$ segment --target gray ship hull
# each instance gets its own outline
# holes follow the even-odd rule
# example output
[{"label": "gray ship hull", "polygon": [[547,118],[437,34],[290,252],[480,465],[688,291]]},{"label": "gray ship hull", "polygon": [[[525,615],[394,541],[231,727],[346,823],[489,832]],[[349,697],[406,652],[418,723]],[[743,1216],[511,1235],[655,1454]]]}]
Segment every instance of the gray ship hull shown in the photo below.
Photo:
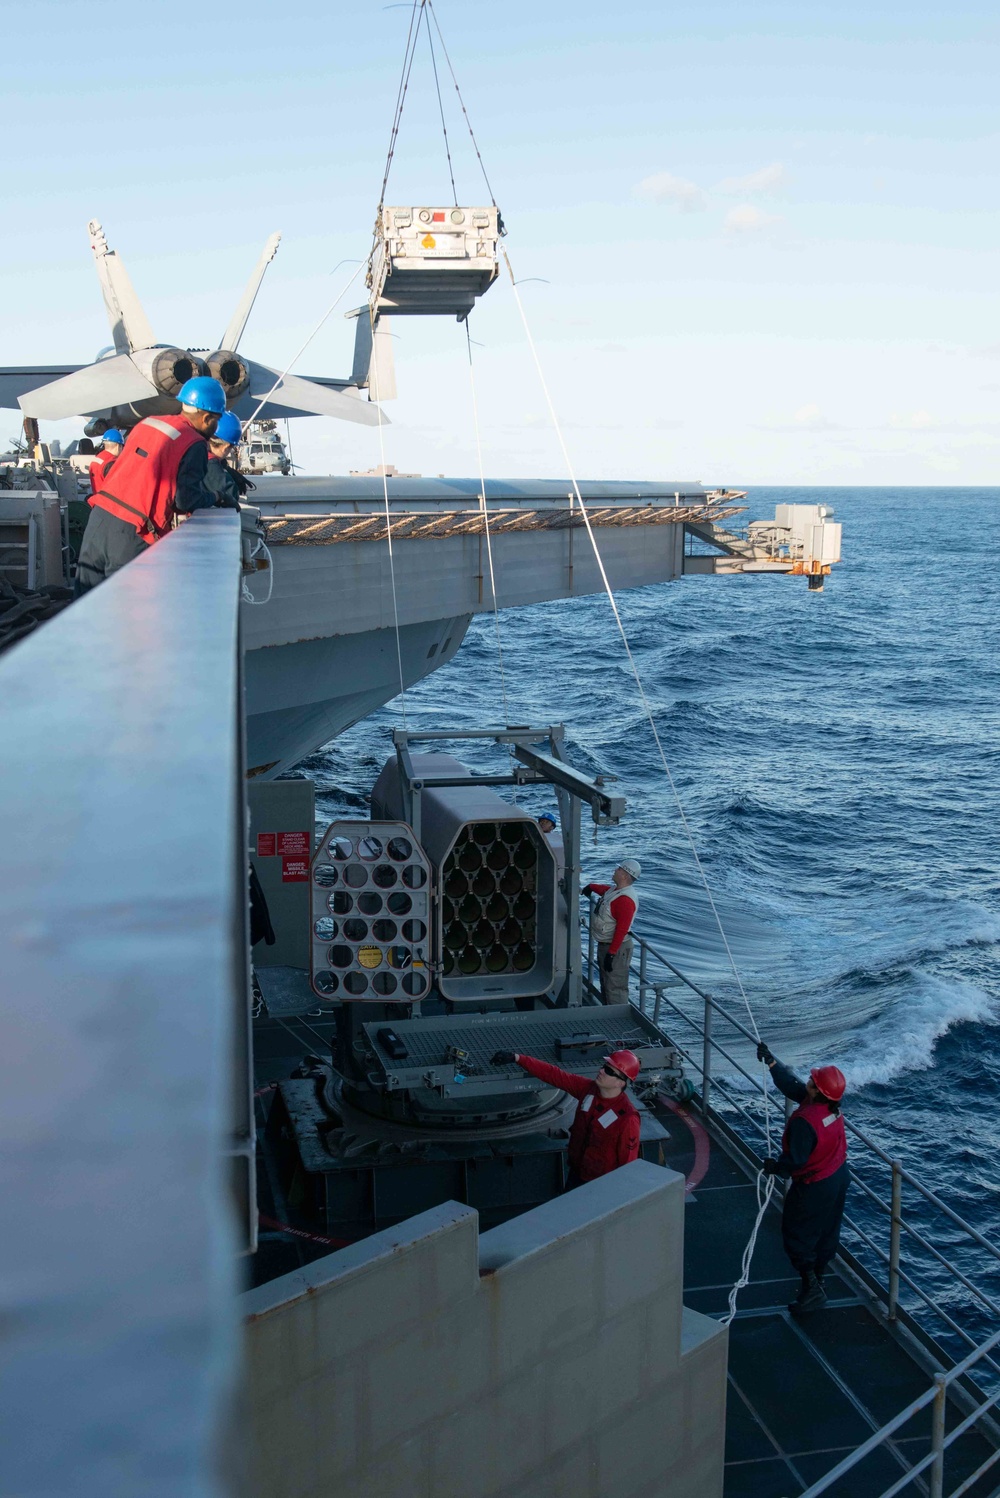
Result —
[{"label": "gray ship hull", "polygon": [[[275,480],[260,485],[254,499],[260,505],[273,561],[271,597],[264,606],[243,605],[249,772],[275,777],[399,694],[400,674],[395,632],[398,619],[403,684],[411,686],[453,658],[475,613],[491,611],[490,549],[499,607],[517,607],[602,591],[603,580],[568,481],[489,482],[490,536],[486,534],[475,481],[390,480],[389,504],[394,547],[390,563],[381,479]],[[580,485],[610,583],[617,590],[673,580],[684,571],[684,525],[695,520],[709,521],[736,513],[735,496],[710,493],[698,485],[589,483]]]},{"label": "gray ship hull", "polygon": [[303,640],[280,646],[255,650],[245,655],[245,684],[248,775],[274,778],[400,694],[400,655],[403,681],[407,689],[454,656],[466,634],[471,615],[401,625],[398,656],[394,628],[382,628],[361,633]]}]

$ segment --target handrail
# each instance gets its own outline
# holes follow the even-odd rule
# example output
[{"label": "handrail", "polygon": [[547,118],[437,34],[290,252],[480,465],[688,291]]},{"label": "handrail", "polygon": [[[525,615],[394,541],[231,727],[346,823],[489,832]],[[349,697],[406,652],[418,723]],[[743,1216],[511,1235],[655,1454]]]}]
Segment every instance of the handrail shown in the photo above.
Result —
[{"label": "handrail", "polygon": [[[701,1033],[704,1040],[703,1060],[700,1064],[687,1055],[702,1075],[703,1107],[705,1103],[704,1094],[711,1085],[718,1085],[711,1076],[711,1052],[717,1052],[742,1076],[756,1086],[758,1082],[712,1034],[703,1017],[702,1023],[663,995],[662,987],[648,977],[648,958],[651,957],[701,999],[705,1007],[723,1018],[746,1039],[756,1046],[758,1038],[730,1010],[687,976],[646,938],[633,931],[633,939],[639,951],[640,1008],[644,1008],[645,996],[651,988],[656,996],[656,1009],[664,1002],[697,1033]],[[873,1154],[889,1166],[897,1183],[905,1182],[992,1257],[1000,1261],[1000,1250],[899,1162],[895,1161],[850,1118],[845,1117],[845,1127]],[[937,1257],[937,1251],[927,1244],[910,1224],[901,1221],[901,1227]],[[942,1256],[940,1260],[960,1281],[965,1282],[961,1272]],[[983,1292],[973,1288],[970,1283],[967,1287],[994,1310],[996,1306]],[[872,1192],[882,1209],[891,1214],[892,1206]],[[756,1130],[763,1135],[766,1131],[754,1122]],[[745,1109],[739,1108],[742,1115],[748,1116]],[[594,902],[591,896],[589,903],[592,911]],[[654,1023],[658,1022],[654,1011]]]},{"label": "handrail", "polygon": [[[1000,1390],[988,1397],[945,1435],[943,1429],[943,1404],[948,1387],[1000,1343],[1000,1332],[996,1332],[947,1372],[936,1374],[932,1385],[815,1483],[807,1489],[801,1498],[816,1498],[881,1445],[920,1411],[933,1404],[942,1406],[940,1419],[934,1422],[942,1427],[939,1439],[932,1440],[932,1449],[924,1458],[913,1464],[901,1478],[882,1494],[880,1498],[891,1498],[931,1464],[940,1465],[943,1451],[981,1419],[983,1415],[1000,1401]],[[1000,1457],[999,1448],[973,1476],[979,1476]],[[940,1484],[935,1491],[941,1498]],[[932,1498],[935,1494],[932,1477]]]},{"label": "handrail", "polygon": [[[923,1472],[930,1468],[930,1498],[944,1498],[944,1455],[947,1449],[1000,1401],[1000,1390],[988,1395],[973,1383],[981,1401],[946,1435],[945,1410],[948,1389],[974,1367],[984,1365],[1000,1373],[1000,1362],[993,1353],[1000,1343],[1000,1330],[980,1344],[901,1266],[903,1233],[949,1273],[979,1303],[1000,1316],[1000,1305],[902,1215],[902,1187],[904,1182],[963,1233],[970,1242],[1000,1261],[1000,1250],[847,1117],[844,1123],[856,1141],[891,1170],[892,1200],[888,1203],[855,1170],[852,1182],[890,1221],[889,1250],[882,1249],[856,1221],[845,1215],[845,1226],[879,1259],[889,1266],[886,1312],[890,1322],[896,1321],[900,1283],[913,1293],[935,1317],[972,1350],[946,1372],[935,1375],[933,1384],[808,1490],[802,1498],[817,1498],[923,1409],[933,1405],[931,1450],[880,1496],[892,1498]],[[712,1034],[712,1015],[717,1014],[755,1047],[758,1037],[720,1002],[694,982],[644,937],[632,932],[638,955],[639,1007],[646,1014],[649,992],[653,992],[652,1019],[657,1028],[664,1005],[702,1039],[701,1062],[670,1035],[672,1047],[701,1074],[701,1109],[706,1116],[711,1115],[711,1087],[718,1087],[728,1107],[734,1108],[759,1137],[768,1137],[765,1127],[712,1073],[713,1054],[723,1057],[738,1074],[756,1086],[760,1083]],[[650,957],[702,1001],[701,1021],[665,995],[666,984],[650,978]],[[1000,1446],[950,1496],[960,1498],[1000,1457]],[[588,976],[593,979],[594,940],[590,934]],[[967,1400],[970,1392],[968,1383],[962,1385]]]}]

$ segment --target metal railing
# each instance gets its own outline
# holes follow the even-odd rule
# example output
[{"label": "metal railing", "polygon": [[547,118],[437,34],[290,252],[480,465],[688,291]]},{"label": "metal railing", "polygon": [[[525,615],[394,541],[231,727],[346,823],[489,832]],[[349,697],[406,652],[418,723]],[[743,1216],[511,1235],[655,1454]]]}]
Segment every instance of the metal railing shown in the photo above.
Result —
[{"label": "metal railing", "polygon": [[[894,1483],[882,1492],[879,1498],[893,1498],[927,1469],[929,1478],[928,1489],[930,1498],[944,1498],[945,1454],[951,1445],[975,1426],[990,1409],[995,1408],[1000,1397],[1000,1390],[987,1398],[950,1430],[946,1429],[947,1397],[949,1388],[1000,1343],[999,1331],[948,1371],[934,1374],[933,1384],[807,1490],[801,1498],[816,1498],[880,1447],[922,1410],[931,1408],[931,1428],[930,1449],[924,1457],[917,1461]],[[949,1494],[947,1498],[958,1498],[969,1491],[978,1480],[1000,1460],[1000,1445]]]},{"label": "metal railing", "polygon": [[[995,1385],[1000,1371],[1000,1331],[981,1341],[942,1306],[938,1297],[915,1277],[916,1267],[904,1258],[904,1241],[913,1244],[967,1293],[967,1298],[994,1317],[1000,1317],[1000,1304],[945,1254],[903,1214],[903,1185],[978,1251],[1000,1264],[1000,1250],[847,1116],[844,1126],[861,1147],[861,1159],[889,1167],[889,1200],[884,1199],[858,1172],[856,1152],[851,1151],[852,1183],[877,1212],[888,1217],[888,1245],[883,1248],[860,1223],[845,1213],[844,1227],[875,1259],[874,1273],[851,1259],[850,1267],[863,1270],[865,1287],[875,1296],[890,1328],[902,1321],[938,1348],[923,1322],[939,1322],[971,1350],[946,1372],[936,1372],[929,1388],[802,1496],[820,1495],[922,1409],[932,1408],[931,1451],[880,1497],[891,1498],[928,1468],[930,1498],[944,1498],[944,1453],[950,1445],[996,1407],[1000,1392],[986,1393],[975,1380],[974,1369]],[[769,1154],[777,1152],[778,1141],[772,1136],[767,1111],[762,1122],[717,1074],[715,1058],[720,1057],[757,1091],[763,1085],[719,1039],[715,1023],[720,1020],[756,1048],[757,1039],[752,1030],[683,972],[647,940],[633,930],[634,951],[630,970],[638,976],[639,1006],[668,1037],[672,1046],[701,1079],[700,1110],[728,1128],[711,1101],[716,1094],[739,1119],[736,1136],[753,1160],[760,1163],[759,1144],[762,1140]],[[968,1414],[946,1434],[945,1413],[949,1388],[960,1394]],[[592,998],[599,995],[593,920],[589,920],[587,987]],[[960,1498],[1000,1457],[1000,1446],[948,1496]],[[699,1001],[693,1013],[674,1000],[669,990],[689,991]],[[665,1026],[668,1021],[685,1025],[694,1037],[682,1044]],[[910,1310],[900,1304],[901,1285],[913,1294]],[[657,966],[671,975],[668,979],[651,975],[651,967]]]}]

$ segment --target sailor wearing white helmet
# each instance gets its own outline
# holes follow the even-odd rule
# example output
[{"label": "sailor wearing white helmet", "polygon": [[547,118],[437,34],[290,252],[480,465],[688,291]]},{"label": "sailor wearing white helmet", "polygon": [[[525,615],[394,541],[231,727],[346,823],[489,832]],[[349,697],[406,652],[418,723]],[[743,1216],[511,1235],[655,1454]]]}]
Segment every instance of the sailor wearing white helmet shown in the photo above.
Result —
[{"label": "sailor wearing white helmet", "polygon": [[641,864],[632,857],[622,860],[613,871],[611,884],[591,883],[584,887],[584,894],[595,894],[601,897],[592,917],[593,930],[598,944],[598,961],[602,1000],[606,1004],[625,1004],[628,1000],[629,971],[633,950],[633,940],[629,933],[638,907],[638,894],[634,887],[641,873]]}]

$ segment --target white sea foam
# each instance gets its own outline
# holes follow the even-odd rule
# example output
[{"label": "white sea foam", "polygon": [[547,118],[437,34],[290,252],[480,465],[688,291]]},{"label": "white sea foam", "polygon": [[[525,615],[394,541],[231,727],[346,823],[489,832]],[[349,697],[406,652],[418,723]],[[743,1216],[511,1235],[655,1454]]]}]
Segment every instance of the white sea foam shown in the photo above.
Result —
[{"label": "white sea foam", "polygon": [[954,1025],[961,1022],[1000,1023],[1000,1001],[971,982],[914,973],[906,985],[904,994],[889,1005],[884,1012],[864,1025],[851,1039],[842,1065],[850,1088],[855,1089],[870,1083],[885,1083],[904,1073],[928,1068],[932,1063],[935,1043]]}]

